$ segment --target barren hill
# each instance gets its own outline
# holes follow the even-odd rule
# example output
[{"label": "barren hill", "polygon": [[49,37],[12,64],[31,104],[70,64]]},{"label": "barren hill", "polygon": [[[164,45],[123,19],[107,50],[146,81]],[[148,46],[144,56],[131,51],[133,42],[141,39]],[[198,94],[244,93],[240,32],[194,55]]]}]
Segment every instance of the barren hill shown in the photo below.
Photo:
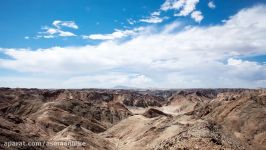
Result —
[{"label": "barren hill", "polygon": [[[266,149],[266,90],[234,89],[211,89],[155,90],[131,90],[83,89],[78,90],[64,89],[59,90],[37,89],[20,89],[0,88],[0,149],[91,149],[122,150],[138,149],[142,150],[155,149],[168,150],[185,149],[193,150],[200,149],[253,149],[262,150]],[[46,145],[34,147],[21,146],[15,147],[8,147],[3,144],[8,141],[82,141],[86,143],[86,146],[78,147],[50,147]]]}]

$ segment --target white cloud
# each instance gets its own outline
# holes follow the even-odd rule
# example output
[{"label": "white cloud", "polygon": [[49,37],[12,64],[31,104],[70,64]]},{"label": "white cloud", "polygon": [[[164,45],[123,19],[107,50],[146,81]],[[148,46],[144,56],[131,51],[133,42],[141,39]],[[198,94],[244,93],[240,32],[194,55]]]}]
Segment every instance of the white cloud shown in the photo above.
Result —
[{"label": "white cloud", "polygon": [[156,11],[152,13],[151,12],[151,16],[160,16],[161,12],[160,11]]},{"label": "white cloud", "polygon": [[230,67],[230,71],[229,73],[234,76],[240,78],[247,80],[254,80],[254,79],[259,81],[261,80],[265,80],[266,78],[266,65],[260,64],[256,62],[248,61],[244,61],[240,59],[229,58],[227,62],[229,69]]},{"label": "white cloud", "polygon": [[137,21],[131,18],[129,19],[127,19],[127,21],[130,25],[134,25],[136,22]]},{"label": "white cloud", "polygon": [[208,7],[212,9],[215,9],[216,7],[215,3],[213,1],[209,1],[211,2],[208,2]]},{"label": "white cloud", "polygon": [[179,13],[176,14],[176,16],[186,16],[188,15],[196,9],[196,6],[199,2],[199,0],[166,0],[161,6],[161,10],[165,11],[172,10],[179,10]]},{"label": "white cloud", "polygon": [[198,23],[202,21],[204,17],[203,17],[201,12],[199,11],[193,11],[191,14],[191,18],[193,18],[197,23],[198,21]]},{"label": "white cloud", "polygon": [[[177,88],[200,87],[254,87],[265,86],[266,74],[266,64],[245,60],[243,58],[260,55],[266,55],[266,36],[265,32],[266,28],[266,6],[257,6],[252,8],[243,10],[231,17],[221,25],[210,26],[206,27],[194,27],[186,28],[180,31],[176,31],[175,28],[180,28],[179,24],[168,25],[161,30],[155,28],[146,33],[147,28],[139,34],[135,34],[133,38],[123,42],[114,40],[103,41],[98,45],[93,46],[91,45],[75,47],[57,47],[33,50],[27,49],[2,49],[1,51],[13,59],[0,59],[0,67],[30,74],[38,74],[41,79],[53,79],[56,77],[60,77],[55,86],[67,87],[67,85],[74,86],[74,83],[81,87],[91,87],[99,85],[109,87],[119,84],[119,78],[123,81],[121,84],[142,87],[156,87]],[[32,82],[33,86],[39,86]],[[0,81],[5,80],[3,76]]]},{"label": "white cloud", "polygon": [[[54,38],[56,37],[52,35],[43,35],[42,37],[47,39]],[[40,38],[39,36],[38,38]]]},{"label": "white cloud", "polygon": [[52,24],[59,29],[62,27],[66,27],[76,29],[78,29],[78,27],[74,21],[67,21],[55,20]]},{"label": "white cloud", "polygon": [[58,33],[58,29],[46,27],[42,29],[47,30],[45,31],[49,34],[54,34]]},{"label": "white cloud", "polygon": [[7,76],[1,76],[0,84],[2,87],[6,87],[19,88],[19,87],[28,88],[36,87],[41,88],[54,88],[63,87],[60,85],[55,84],[58,83],[58,80],[52,78],[36,77],[25,77]]},{"label": "white cloud", "polygon": [[166,11],[171,10],[172,9],[177,10],[184,6],[186,1],[187,0],[165,0],[165,1],[161,6],[161,10]]},{"label": "white cloud", "polygon": [[164,19],[157,16],[151,16],[151,17],[143,19],[140,19],[140,22],[153,23],[161,23],[163,20]]},{"label": "white cloud", "polygon": [[134,35],[141,31],[145,30],[144,29],[143,27],[138,27],[140,28],[135,28],[131,30],[120,30],[116,29],[115,32],[114,32],[110,34],[92,34],[88,36],[84,35],[81,37],[84,39],[99,40],[111,40],[118,39]]},{"label": "white cloud", "polygon": [[59,30],[58,32],[59,34],[58,35],[62,37],[65,37],[76,36],[74,33],[66,31]]},{"label": "white cloud", "polygon": [[180,16],[187,16],[188,15],[196,9],[196,5],[198,4],[199,0],[186,0],[184,6],[183,7],[177,15]]},{"label": "white cloud", "polygon": [[4,87],[12,87],[16,88],[19,87],[30,88],[34,87],[41,88],[82,88],[86,87],[101,88],[112,88],[117,86],[136,87],[148,88],[153,83],[152,79],[147,76],[139,74],[129,74],[114,72],[107,72],[109,73],[105,73],[97,75],[98,76],[93,75],[75,76],[76,77],[63,78],[59,76],[53,77],[53,78],[45,76],[44,77],[36,76],[13,77],[12,76],[4,77],[0,77],[1,79],[0,81],[0,85]]},{"label": "white cloud", "polygon": [[167,20],[167,17],[160,17],[160,11],[156,11],[152,13],[151,13],[149,17],[138,20],[141,22],[151,23],[155,23],[154,24],[163,22],[166,18]]},{"label": "white cloud", "polygon": [[167,34],[172,33],[176,31],[177,29],[181,30],[179,29],[182,28],[182,24],[179,22],[175,21],[175,22],[165,25],[161,33],[163,34]]},{"label": "white cloud", "polygon": [[60,29],[53,28],[47,27],[43,27],[45,28],[41,28],[45,31],[43,32],[39,32],[39,35],[36,36],[39,38],[54,38],[59,36],[62,37],[66,37],[77,36],[73,33],[68,31],[64,31]]},{"label": "white cloud", "polygon": [[60,37],[66,37],[77,36],[73,33],[68,31],[65,31],[61,28],[64,27],[75,29],[78,29],[78,27],[74,21],[65,21],[55,20],[55,22],[54,20],[52,24],[53,26],[54,27],[45,26],[41,28],[43,31],[38,33],[38,35],[36,35],[35,39],[44,38],[55,38],[59,36]]},{"label": "white cloud", "polygon": [[173,15],[176,16],[186,16],[191,15],[191,18],[195,20],[197,22],[202,22],[200,21],[204,18],[201,12],[197,10],[196,11],[196,6],[199,2],[199,0],[165,0],[165,1],[161,6],[160,10],[163,11],[174,10],[179,12],[177,12]]},{"label": "white cloud", "polygon": [[106,87],[110,88],[120,85],[131,87],[140,87],[138,86],[144,87],[148,87],[149,84],[152,83],[152,79],[144,75],[136,74],[130,74],[111,72],[108,73],[102,74],[95,76],[91,75],[87,76],[80,76],[71,78],[63,82],[64,87],[72,87],[74,83],[74,85],[79,85],[75,88],[80,88],[87,87],[88,85],[88,83],[93,84],[93,87],[102,88],[106,88]]}]

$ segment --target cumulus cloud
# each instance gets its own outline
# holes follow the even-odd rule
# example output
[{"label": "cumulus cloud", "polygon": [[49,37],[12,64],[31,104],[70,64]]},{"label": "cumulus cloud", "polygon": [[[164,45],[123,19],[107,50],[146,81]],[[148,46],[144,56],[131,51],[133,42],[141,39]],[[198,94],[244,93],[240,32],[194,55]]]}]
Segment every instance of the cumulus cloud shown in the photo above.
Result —
[{"label": "cumulus cloud", "polygon": [[161,6],[161,10],[166,11],[167,11],[172,9],[177,10],[181,8],[185,5],[186,0],[165,0],[165,1]]},{"label": "cumulus cloud", "polygon": [[184,6],[183,7],[177,15],[182,16],[186,16],[193,12],[196,8],[197,3],[198,5],[199,0],[186,0]]},{"label": "cumulus cloud", "polygon": [[192,18],[197,22],[201,22],[202,21],[204,17],[203,17],[201,12],[199,11],[193,11],[191,14],[191,18]]},{"label": "cumulus cloud", "polygon": [[188,15],[196,9],[196,6],[199,2],[199,0],[164,0],[166,1],[162,4],[160,9],[164,11],[173,10],[180,10],[178,14],[176,15],[182,16],[186,16]]},{"label": "cumulus cloud", "polygon": [[[164,29],[151,30],[147,32],[136,34],[129,40],[123,42],[114,40],[104,41],[97,45],[91,45],[75,47],[55,47],[44,49],[30,50],[32,49],[2,49],[1,51],[13,59],[0,59],[0,67],[26,73],[39,74],[44,79],[56,77],[60,77],[60,79],[56,80],[57,86],[65,87],[68,85],[86,87],[93,87],[98,85],[109,87],[122,84],[137,87],[191,88],[196,87],[258,87],[265,86],[266,76],[266,68],[265,64],[257,62],[245,60],[244,58],[253,56],[266,55],[265,46],[266,48],[266,8],[264,5],[242,10],[235,15],[232,16],[221,25],[210,26],[206,27],[192,27],[177,31],[174,28],[180,28],[180,24],[167,25]],[[33,83],[33,87],[38,85]],[[121,84],[119,78],[123,81]]]},{"label": "cumulus cloud", "polygon": [[161,6],[160,10],[163,11],[173,10],[178,11],[173,15],[176,16],[186,16],[191,15],[191,18],[195,20],[197,22],[202,22],[200,21],[204,18],[201,12],[197,10],[196,11],[196,6],[199,2],[199,0],[166,0]]},{"label": "cumulus cloud", "polygon": [[208,2],[208,7],[212,9],[215,9],[216,7],[215,3],[213,1],[209,1],[211,2]]}]

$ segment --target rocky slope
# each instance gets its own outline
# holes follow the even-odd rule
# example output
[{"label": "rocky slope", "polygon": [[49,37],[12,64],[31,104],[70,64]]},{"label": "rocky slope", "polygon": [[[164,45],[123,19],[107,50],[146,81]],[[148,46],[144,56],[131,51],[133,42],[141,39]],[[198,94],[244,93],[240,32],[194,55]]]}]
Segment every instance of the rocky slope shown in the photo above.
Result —
[{"label": "rocky slope", "polygon": [[[210,89],[164,90],[131,90],[81,89],[77,90],[71,89],[54,90],[42,89],[20,89],[0,88],[0,149],[101,149],[111,150],[116,149],[126,150],[135,149],[145,150],[148,149],[167,149],[171,150],[182,149],[253,149],[261,150],[266,149],[266,90],[232,89]],[[53,147],[45,145],[37,146],[15,146],[7,147],[4,143],[8,141],[23,141],[27,142],[40,141],[52,142],[65,141],[84,141],[86,145],[78,147],[65,146]]]}]

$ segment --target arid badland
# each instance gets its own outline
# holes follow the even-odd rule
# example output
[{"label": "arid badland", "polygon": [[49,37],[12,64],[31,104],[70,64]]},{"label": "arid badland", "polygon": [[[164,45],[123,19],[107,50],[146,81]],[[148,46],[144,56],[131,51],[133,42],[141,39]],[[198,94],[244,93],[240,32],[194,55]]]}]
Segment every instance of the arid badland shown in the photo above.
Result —
[{"label": "arid badland", "polygon": [[[87,89],[71,90],[63,89],[59,90],[37,89],[22,89],[0,88],[0,149],[78,149],[101,150],[212,150],[262,150],[266,149],[266,90],[262,89],[196,89],[174,90],[123,90]],[[86,145],[77,147],[63,146],[52,147],[46,146],[31,147],[19,146],[7,147],[2,144],[8,141],[23,141],[27,142],[36,141],[81,141],[86,143]]]}]

